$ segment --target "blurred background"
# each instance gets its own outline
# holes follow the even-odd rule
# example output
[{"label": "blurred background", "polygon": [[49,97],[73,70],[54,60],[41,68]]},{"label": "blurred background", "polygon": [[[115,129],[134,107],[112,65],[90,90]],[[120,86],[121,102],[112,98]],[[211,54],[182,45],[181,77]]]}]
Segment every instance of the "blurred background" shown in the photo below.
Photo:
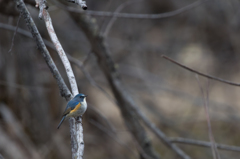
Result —
[{"label": "blurred background", "polygon": [[[141,19],[119,18],[114,22],[107,35],[106,41],[111,51],[111,56],[116,63],[125,86],[141,110],[153,123],[170,137],[182,137],[200,140],[209,141],[207,123],[202,94],[194,73],[185,70],[163,59],[160,55],[164,54],[189,67],[208,74],[238,83],[240,74],[240,9],[240,0],[209,0],[180,14],[165,19]],[[59,130],[56,129],[67,103],[60,95],[57,84],[36,45],[33,39],[18,33],[14,36],[14,31],[7,29],[3,29],[0,24],[0,154],[7,159],[60,159],[71,158],[69,123],[65,121]],[[84,33],[74,22],[68,12],[57,7],[52,0],[48,0],[49,10],[56,33],[65,51],[77,59],[84,62],[84,66],[95,82],[105,90],[109,96],[91,84],[78,67],[72,64],[80,92],[88,95],[87,100],[89,107],[83,118],[85,149],[84,158],[106,159],[139,158],[137,143],[132,137],[125,125],[119,109],[113,101],[113,97],[110,87],[97,63],[96,57],[91,52],[91,47]],[[209,92],[209,104],[213,135],[217,143],[240,146],[240,114],[239,98],[240,88],[209,80],[208,88],[206,78],[198,77],[203,89]],[[179,9],[195,2],[191,0],[140,0],[129,3],[122,8],[121,12],[126,13],[153,14],[169,12]],[[13,2],[1,2],[0,7],[8,8],[8,12],[0,11],[0,23],[16,26],[19,19],[19,28],[28,30],[23,19],[10,7]],[[88,9],[95,11],[108,11],[113,12],[121,5],[128,1],[120,0],[87,0]],[[213,158],[210,148],[200,147],[192,145],[178,144],[181,149],[194,159]],[[173,159],[177,158],[152,132],[147,131],[156,152],[164,159]],[[50,40],[43,20],[38,20],[38,9],[28,4],[29,10],[43,38]],[[68,79],[61,61],[55,51],[49,48],[50,53],[66,83],[69,87]],[[103,34],[111,18],[112,17],[93,16]],[[238,159],[240,152],[231,151],[219,150],[221,159]]]}]

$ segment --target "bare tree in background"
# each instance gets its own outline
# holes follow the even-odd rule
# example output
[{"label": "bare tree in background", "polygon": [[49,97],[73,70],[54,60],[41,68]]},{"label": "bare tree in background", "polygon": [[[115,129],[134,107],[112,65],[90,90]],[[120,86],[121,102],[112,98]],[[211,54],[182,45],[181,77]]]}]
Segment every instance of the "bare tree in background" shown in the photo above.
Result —
[{"label": "bare tree in background", "polygon": [[[230,68],[238,69],[238,34],[238,2],[215,2],[203,0],[193,1],[123,1],[94,1],[70,0],[64,1],[48,0],[48,4],[43,0],[16,0],[12,1],[2,0],[0,4],[0,29],[1,33],[0,44],[1,48],[0,53],[0,121],[0,155],[7,158],[69,158],[71,152],[73,158],[142,158],[146,159],[171,158],[189,159],[194,158],[237,158],[240,151],[237,140],[233,133],[237,128],[235,123],[239,119],[234,101],[238,99],[235,95],[240,84],[235,81],[237,73],[231,74]],[[88,102],[90,107],[83,119],[70,119],[71,147],[69,143],[69,133],[68,129],[55,130],[60,117],[61,113],[66,104],[59,96],[59,94],[68,101],[78,93],[78,89],[89,95]],[[200,84],[202,80],[198,79],[199,86],[195,83],[194,74],[188,74],[161,59],[162,57],[185,69],[201,76],[237,87],[228,87],[222,84],[212,83],[205,88]],[[218,101],[223,99],[220,88],[228,91],[233,103]],[[194,94],[200,88],[203,95]],[[42,55],[36,53],[35,45]],[[203,150],[196,146],[208,147]],[[85,126],[83,139],[83,130],[82,121]],[[225,138],[226,134],[231,134],[229,138]],[[181,63],[168,57],[169,55]],[[225,142],[230,145],[219,144]]]}]

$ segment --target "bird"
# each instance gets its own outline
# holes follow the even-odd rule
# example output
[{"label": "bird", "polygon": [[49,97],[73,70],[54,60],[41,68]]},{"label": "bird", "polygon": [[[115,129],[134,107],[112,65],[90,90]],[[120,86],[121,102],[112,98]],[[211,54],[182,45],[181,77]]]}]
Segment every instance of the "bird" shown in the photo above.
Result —
[{"label": "bird", "polygon": [[69,101],[62,116],[63,116],[57,128],[58,129],[59,129],[64,120],[70,117],[78,117],[83,115],[87,109],[87,105],[86,98],[88,96],[81,93],[79,94],[77,94],[73,99]]}]

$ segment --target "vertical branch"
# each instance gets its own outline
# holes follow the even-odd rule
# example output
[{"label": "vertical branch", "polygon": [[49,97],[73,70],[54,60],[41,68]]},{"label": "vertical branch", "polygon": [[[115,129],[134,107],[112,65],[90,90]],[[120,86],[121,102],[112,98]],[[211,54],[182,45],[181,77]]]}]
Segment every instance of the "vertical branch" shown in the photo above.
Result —
[{"label": "vertical branch", "polygon": [[210,119],[209,110],[209,80],[208,78],[207,85],[207,89],[206,96],[205,98],[203,87],[201,85],[200,81],[198,77],[198,75],[196,75],[196,78],[199,86],[201,90],[201,92],[203,99],[205,111],[208,127],[208,132],[209,138],[211,142],[211,146],[213,157],[215,159],[220,159],[220,155],[218,153],[214,138],[212,131]]}]

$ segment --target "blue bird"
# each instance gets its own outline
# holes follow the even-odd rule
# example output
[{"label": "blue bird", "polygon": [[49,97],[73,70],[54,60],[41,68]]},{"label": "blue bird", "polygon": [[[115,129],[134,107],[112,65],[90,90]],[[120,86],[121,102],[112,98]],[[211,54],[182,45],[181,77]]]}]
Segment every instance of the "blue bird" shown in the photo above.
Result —
[{"label": "blue bird", "polygon": [[73,99],[69,101],[63,114],[62,120],[60,122],[57,128],[59,129],[59,128],[65,119],[69,118],[70,117],[75,117],[82,116],[85,112],[87,108],[86,95],[79,93],[81,94],[77,94]]}]

